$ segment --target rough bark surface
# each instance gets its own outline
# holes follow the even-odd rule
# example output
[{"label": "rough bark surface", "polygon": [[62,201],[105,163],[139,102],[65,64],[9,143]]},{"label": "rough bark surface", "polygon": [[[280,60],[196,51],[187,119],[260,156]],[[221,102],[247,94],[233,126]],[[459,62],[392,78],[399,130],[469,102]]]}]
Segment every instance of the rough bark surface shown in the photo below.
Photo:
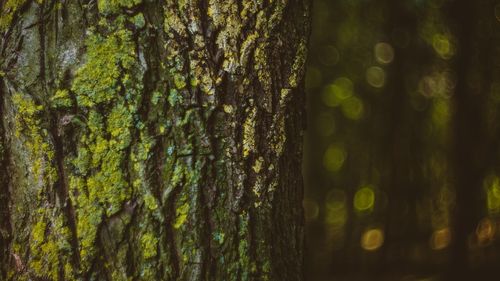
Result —
[{"label": "rough bark surface", "polygon": [[304,115],[303,71],[308,31],[309,5],[307,0],[100,0],[94,1],[4,0],[0,5],[0,280],[302,280],[302,216],[301,139]]}]

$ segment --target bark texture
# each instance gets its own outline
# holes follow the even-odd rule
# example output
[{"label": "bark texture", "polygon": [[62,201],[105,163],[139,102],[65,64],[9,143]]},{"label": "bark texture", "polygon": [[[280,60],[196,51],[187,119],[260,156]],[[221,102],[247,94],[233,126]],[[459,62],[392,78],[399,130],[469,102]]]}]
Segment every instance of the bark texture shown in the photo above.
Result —
[{"label": "bark texture", "polygon": [[0,280],[302,280],[302,239],[303,235],[301,153],[304,114],[303,71],[309,25],[309,0],[90,0],[7,0],[0,3]]}]

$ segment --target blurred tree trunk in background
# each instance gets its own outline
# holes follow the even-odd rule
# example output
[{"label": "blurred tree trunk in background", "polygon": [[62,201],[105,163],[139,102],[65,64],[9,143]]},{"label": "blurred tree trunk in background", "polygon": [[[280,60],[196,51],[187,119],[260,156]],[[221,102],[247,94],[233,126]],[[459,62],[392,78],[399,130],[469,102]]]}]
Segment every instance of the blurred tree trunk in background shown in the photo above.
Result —
[{"label": "blurred tree trunk in background", "polygon": [[310,126],[314,130],[308,130],[306,149],[306,187],[305,207],[308,232],[307,267],[310,275],[319,280],[339,279],[344,280],[490,280],[492,275],[498,276],[498,262],[500,258],[500,121],[500,2],[491,0],[479,1],[460,0],[344,1],[316,0],[314,6],[313,29],[306,87],[310,98]]},{"label": "blurred tree trunk in background", "polygon": [[491,265],[484,262],[478,272],[478,264],[474,262],[470,252],[477,243],[476,230],[478,223],[485,214],[485,205],[483,183],[489,172],[493,172],[498,163],[498,142],[495,141],[498,130],[489,123],[498,123],[498,118],[490,114],[496,114],[495,103],[491,100],[493,87],[500,68],[497,59],[500,54],[497,47],[499,42],[498,21],[494,18],[496,1],[484,1],[478,2],[461,0],[450,3],[449,14],[452,26],[456,31],[458,50],[456,59],[452,63],[455,69],[457,82],[453,99],[455,108],[453,126],[453,154],[451,160],[454,166],[454,184],[456,188],[456,203],[452,224],[453,228],[452,247],[449,273],[446,280],[469,280],[486,278],[483,271]]},{"label": "blurred tree trunk in background", "polygon": [[0,280],[302,280],[302,240],[303,234],[301,161],[304,96],[302,79],[309,25],[309,4],[307,0],[252,1],[202,0],[36,1],[9,0],[0,2],[0,166]]}]

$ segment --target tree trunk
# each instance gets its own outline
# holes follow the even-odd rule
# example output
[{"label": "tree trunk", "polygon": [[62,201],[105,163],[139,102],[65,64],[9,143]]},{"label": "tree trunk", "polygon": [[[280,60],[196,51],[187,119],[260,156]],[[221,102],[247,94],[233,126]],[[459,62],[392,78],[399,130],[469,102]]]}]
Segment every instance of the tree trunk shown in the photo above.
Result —
[{"label": "tree trunk", "polygon": [[453,64],[456,70],[456,79],[455,94],[453,98],[454,110],[454,119],[453,154],[450,159],[453,163],[456,195],[455,208],[453,215],[453,242],[451,252],[450,265],[445,280],[458,280],[487,279],[482,270],[478,270],[477,265],[471,257],[471,247],[477,224],[481,219],[483,211],[481,207],[485,205],[483,198],[483,182],[492,166],[492,162],[488,160],[489,155],[498,156],[494,154],[495,146],[490,145],[492,139],[488,135],[488,101],[495,71],[498,71],[498,64],[495,60],[497,50],[495,42],[498,38],[497,24],[494,12],[496,2],[490,0],[477,3],[473,1],[461,0],[450,3],[449,14],[457,33],[458,55]]},{"label": "tree trunk", "polygon": [[301,157],[304,113],[303,72],[309,25],[309,0],[165,0],[93,0],[87,1],[5,0],[0,2],[0,115],[0,280],[302,280],[302,241],[303,237]]}]

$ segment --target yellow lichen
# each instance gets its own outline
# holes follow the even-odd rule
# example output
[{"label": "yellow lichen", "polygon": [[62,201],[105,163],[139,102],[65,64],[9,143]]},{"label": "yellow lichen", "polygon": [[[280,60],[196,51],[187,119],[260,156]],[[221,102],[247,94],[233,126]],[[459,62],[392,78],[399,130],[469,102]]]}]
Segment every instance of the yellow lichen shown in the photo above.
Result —
[{"label": "yellow lichen", "polygon": [[157,249],[158,239],[151,233],[146,233],[142,235],[141,240],[141,247],[144,259],[152,258],[153,257],[157,255]]},{"label": "yellow lichen", "polygon": [[[36,211],[37,217],[37,221],[35,222],[31,232],[29,244],[30,250],[30,257],[28,266],[31,268],[36,276],[48,276],[52,280],[59,280],[59,264],[62,262],[68,262],[67,257],[61,256],[60,252],[70,250],[69,242],[69,230],[63,226],[63,219],[61,215],[57,215],[56,217],[48,217],[50,216],[45,208],[40,208]],[[74,277],[72,271],[65,271],[65,277],[72,280]],[[50,224],[46,223],[49,219],[52,220]]]},{"label": "yellow lichen", "polygon": [[55,168],[50,164],[54,156],[54,151],[50,142],[47,130],[43,129],[41,119],[44,109],[42,105],[37,105],[31,97],[16,92],[12,97],[12,101],[17,111],[15,122],[15,135],[22,140],[24,146],[29,154],[32,164],[30,172],[35,181],[47,185],[53,184],[57,179],[57,173]]},{"label": "yellow lichen", "polygon": [[223,108],[224,112],[229,114],[233,112],[233,107],[231,105],[225,104],[224,103]]},{"label": "yellow lichen", "polygon": [[130,8],[141,3],[142,0],[98,0],[98,3],[97,1],[99,11],[103,13],[109,13],[118,11],[119,8],[122,7]]},{"label": "yellow lichen", "polygon": [[258,173],[262,170],[262,166],[264,161],[263,157],[260,157],[256,159],[254,165],[253,164],[252,169],[256,172],[254,173]]},{"label": "yellow lichen", "polygon": [[[131,199],[132,187],[128,180],[136,182],[137,178],[130,178],[124,167],[128,162],[126,148],[130,147],[132,140],[132,128],[141,126],[135,120],[140,96],[141,84],[137,74],[139,67],[131,32],[125,28],[126,18],[118,15],[110,25],[104,18],[99,24],[107,31],[99,34],[92,30],[86,41],[87,50],[85,63],[77,70],[71,89],[75,95],[78,107],[84,115],[82,119],[86,121],[82,126],[77,151],[77,157],[71,161],[76,168],[77,173],[70,175],[70,193],[76,208],[77,229],[83,271],[87,270],[95,253],[94,245],[97,235],[98,226],[101,222],[103,215],[110,217],[120,211],[125,201]],[[115,12],[114,7],[129,7],[140,2],[134,1],[99,1],[101,11]],[[136,156],[136,160],[145,158]]]},{"label": "yellow lichen", "polygon": [[2,10],[0,13],[0,31],[6,30],[9,26],[11,23],[15,13],[19,10],[19,8],[27,1],[25,0],[7,0],[3,5]]},{"label": "yellow lichen", "polygon": [[245,158],[249,156],[250,152],[251,152],[255,150],[255,125],[256,111],[256,107],[252,108],[245,121],[243,125],[243,155]]},{"label": "yellow lichen", "polygon": [[56,108],[62,108],[71,107],[72,105],[72,101],[70,98],[68,90],[64,89],[60,90],[57,90],[54,95],[50,98],[51,106],[51,107]]},{"label": "yellow lichen", "polygon": [[176,209],[176,218],[173,226],[177,229],[181,227],[185,222],[187,218],[189,209],[190,209],[189,203],[186,202]]}]

